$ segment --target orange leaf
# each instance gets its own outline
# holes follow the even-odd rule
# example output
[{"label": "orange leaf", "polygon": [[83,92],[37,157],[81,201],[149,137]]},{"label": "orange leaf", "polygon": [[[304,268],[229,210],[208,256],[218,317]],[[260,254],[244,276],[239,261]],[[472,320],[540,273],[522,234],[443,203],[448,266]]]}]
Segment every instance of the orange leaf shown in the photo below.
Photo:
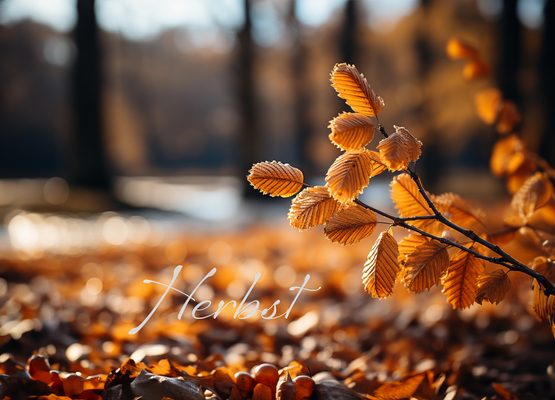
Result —
[{"label": "orange leaf", "polygon": [[407,398],[410,398],[416,391],[420,385],[424,380],[427,376],[424,374],[420,374],[400,380],[402,381],[390,382],[386,383],[379,387],[374,393],[374,395],[381,399],[396,400]]},{"label": "orange leaf", "polygon": [[501,91],[496,88],[489,88],[480,91],[476,94],[475,99],[475,105],[477,113],[484,123],[491,125],[495,123],[501,110],[502,106],[503,97]]},{"label": "orange leaf", "polygon": [[497,133],[504,134],[509,133],[513,131],[517,125],[521,123],[521,116],[518,110],[516,105],[511,101],[504,101],[501,111],[499,115],[499,120],[496,126]]},{"label": "orange leaf", "polygon": [[252,185],[263,193],[273,196],[289,197],[301,190],[303,183],[303,173],[298,169],[293,167],[288,164],[284,164],[280,162],[273,161],[271,162],[263,162],[253,165],[247,178]]},{"label": "orange leaf", "polygon": [[552,197],[553,193],[553,185],[547,175],[543,173],[538,172],[530,177],[520,188],[514,196],[511,205],[519,214],[522,219],[526,220],[531,217],[536,210],[546,205]]},{"label": "orange leaf", "polygon": [[[533,308],[538,319],[549,318],[555,311],[555,296],[546,296],[540,284],[535,279],[534,284],[534,293]],[[547,259],[544,257],[536,257],[533,261],[533,269],[544,276],[551,282],[555,282],[555,265],[552,261]]]},{"label": "orange leaf", "polygon": [[384,105],[383,99],[374,92],[363,75],[359,73],[355,66],[342,63],[335,65],[331,75],[331,79],[332,85],[342,99],[346,100],[347,104],[356,112],[369,116],[375,116],[380,113]]},{"label": "orange leaf", "polygon": [[485,227],[478,216],[481,216],[479,212],[472,210],[457,194],[449,193],[445,193],[438,196],[432,196],[431,199],[441,213],[452,222],[466,229],[471,229],[479,233],[485,232]]},{"label": "orange leaf", "polygon": [[463,73],[463,78],[469,81],[479,78],[488,76],[491,71],[490,65],[480,59],[475,59],[470,61],[464,66]]},{"label": "orange leaf", "polygon": [[[404,173],[393,178],[391,183],[392,191],[392,201],[396,204],[395,208],[398,209],[401,217],[409,217],[418,216],[435,215],[420,192],[419,193],[418,187],[408,174]],[[415,227],[436,233],[439,229],[439,223],[435,220],[432,219],[428,220],[418,220],[409,222]]]},{"label": "orange leaf", "polygon": [[376,148],[380,151],[381,158],[391,171],[397,171],[406,169],[411,161],[415,161],[421,156],[421,142],[409,133],[410,132],[403,127],[394,126],[397,131],[381,141]]},{"label": "orange leaf", "polygon": [[393,289],[399,269],[398,257],[399,255],[397,242],[389,232],[383,231],[379,236],[369,254],[366,262],[364,266],[363,274],[362,278],[365,290],[374,297],[385,298],[392,294]]},{"label": "orange leaf", "polygon": [[339,210],[341,204],[334,200],[330,195],[327,187],[321,186],[317,186],[305,189],[294,198],[288,216],[289,222],[291,226],[296,228],[300,231],[307,230],[317,225],[325,223],[333,214]]},{"label": "orange leaf", "polygon": [[499,396],[500,396],[505,400],[519,400],[519,398],[501,385],[502,384],[496,383],[492,383],[492,386]]},{"label": "orange leaf", "polygon": [[328,170],[326,177],[326,186],[328,187],[333,198],[343,203],[350,202],[369,184],[369,180],[372,175],[373,166],[374,162],[368,150],[363,149],[361,150],[353,150],[345,153],[337,158]]},{"label": "orange leaf", "polygon": [[484,274],[479,277],[477,281],[477,287],[475,299],[475,302],[481,305],[484,299],[493,304],[497,304],[503,300],[511,286],[511,282],[505,270],[501,269],[498,269],[489,274]]},{"label": "orange leaf", "polygon": [[344,244],[349,244],[356,243],[372,234],[377,224],[377,219],[374,213],[370,210],[358,204],[354,203],[342,209],[332,216],[325,225],[324,232],[325,236],[333,242]]},{"label": "orange leaf", "polygon": [[499,176],[509,175],[515,172],[526,160],[526,150],[521,140],[515,135],[510,135],[499,140],[494,146],[490,162],[490,167],[494,175]]},{"label": "orange leaf", "polygon": [[426,242],[417,247],[406,259],[403,274],[403,283],[408,290],[414,293],[419,293],[425,290],[429,290],[432,286],[437,285],[447,269],[449,265],[449,256],[446,249],[448,246],[436,240],[426,240]]},{"label": "orange leaf", "polygon": [[453,36],[448,42],[446,48],[446,52],[448,56],[452,59],[470,59],[478,57],[479,54],[477,50],[472,46],[460,39]]},{"label": "orange leaf", "polygon": [[376,176],[387,170],[387,166],[383,160],[382,159],[380,153],[373,151],[369,151],[369,155],[372,160],[372,177]]},{"label": "orange leaf", "polygon": [[448,298],[447,301],[452,304],[454,308],[464,309],[472,305],[476,296],[476,289],[478,277],[484,272],[484,260],[474,257],[474,255],[463,250],[459,250],[452,258],[450,262],[447,275],[441,279],[444,286],[442,293],[447,294]]},{"label": "orange leaf", "polygon": [[402,239],[399,243],[399,261],[402,266],[406,263],[406,258],[416,250],[420,246],[424,244],[430,240],[426,237],[418,234],[410,234]]},{"label": "orange leaf", "polygon": [[501,246],[510,242],[514,239],[516,235],[520,228],[520,226],[508,226],[500,231],[487,235],[487,240],[495,245]]},{"label": "orange leaf", "polygon": [[333,144],[345,151],[362,149],[365,146],[373,139],[374,133],[374,126],[371,120],[366,116],[362,114],[344,112],[332,120],[328,126],[332,131],[329,137]]}]

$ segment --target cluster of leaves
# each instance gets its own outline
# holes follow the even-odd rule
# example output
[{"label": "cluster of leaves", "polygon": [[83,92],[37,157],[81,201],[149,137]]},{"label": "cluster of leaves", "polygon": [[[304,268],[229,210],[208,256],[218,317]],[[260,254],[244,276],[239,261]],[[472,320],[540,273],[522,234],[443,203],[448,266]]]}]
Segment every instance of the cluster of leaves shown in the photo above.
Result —
[{"label": "cluster of leaves", "polygon": [[279,371],[273,364],[264,363],[254,366],[249,372],[222,365],[222,360],[217,357],[210,357],[198,366],[190,365],[184,366],[165,358],[150,366],[129,358],[109,374],[91,376],[86,378],[76,373],[61,372],[51,367],[47,358],[34,354],[26,364],[16,362],[10,359],[0,364],[0,395],[5,399],[35,398],[39,400],[97,400],[108,399],[129,400],[141,398],[152,400],[188,399],[193,400],[307,400],[314,399],[331,400],[337,398],[352,400],[374,399],[378,400],[401,399],[416,396],[420,398],[432,398],[437,395],[446,377],[442,374],[436,377],[432,371],[410,374],[397,381],[373,384],[372,395],[363,396],[348,387],[362,380],[356,375],[341,382],[332,374],[323,371],[312,377],[301,373],[306,367],[294,361]]},{"label": "cluster of leaves", "polygon": [[[385,298],[392,294],[395,283],[400,280],[410,292],[419,293],[441,283],[448,302],[455,308],[462,309],[485,300],[497,304],[504,298],[511,285],[507,272],[518,271],[530,275],[543,285],[543,290],[535,289],[543,296],[536,307],[542,307],[542,313],[554,316],[555,289],[551,283],[552,263],[547,257],[541,266],[531,269],[501,249],[499,245],[513,238],[506,232],[491,232],[484,224],[482,214],[468,206],[458,195],[451,193],[434,196],[425,191],[413,166],[420,156],[422,143],[403,127],[394,126],[395,132],[389,135],[379,122],[378,115],[384,107],[384,100],[375,94],[365,78],[355,67],[344,63],[336,65],[331,73],[332,86],[355,112],[341,114],[330,122],[330,141],[345,152],[336,159],[327,172],[324,186],[307,187],[301,171],[289,165],[274,161],[255,164],[251,170],[248,179],[254,187],[271,196],[290,197],[302,190],[293,200],[288,216],[290,225],[302,231],[324,223],[324,235],[333,242],[344,244],[355,243],[371,235],[378,223],[377,214],[390,220],[390,225],[409,229],[411,234],[398,243],[389,229],[381,233],[370,252],[364,267],[362,279],[366,291],[374,297]],[[552,183],[541,174],[536,174],[526,182],[515,196],[514,207],[526,218],[553,199]],[[394,216],[360,201],[358,196],[374,177],[387,170],[393,172],[403,172],[393,178],[391,184],[392,199],[400,216]],[[485,64],[474,50],[460,42],[448,45],[448,51],[471,59],[467,68],[473,71],[482,70]],[[505,102],[496,106],[499,111],[494,120],[502,130],[508,130],[507,125],[518,120],[512,112],[515,106]],[[371,117],[376,119],[379,131],[384,137],[374,151],[367,149],[375,130]],[[486,273],[486,261],[504,267]],[[467,73],[469,79],[485,75],[487,71]],[[502,161],[515,169],[516,160]],[[553,242],[547,241],[543,249],[553,249]],[[515,233],[522,226],[511,228]]]},{"label": "cluster of leaves", "polygon": [[[501,91],[494,86],[478,91],[475,96],[475,105],[477,114],[484,123],[493,126],[500,137],[493,149],[490,164],[491,171],[495,176],[506,178],[507,188],[512,197],[511,205],[512,213],[504,220],[506,228],[501,238],[504,241],[514,240],[517,233],[532,233],[535,239],[537,256],[531,261],[531,268],[545,277],[551,282],[555,282],[555,251],[553,239],[553,224],[548,223],[555,211],[555,201],[554,192],[555,170],[543,159],[528,149],[520,134],[522,117],[516,104],[510,100],[505,99]],[[555,296],[548,296],[542,289],[542,283],[536,281],[534,285],[534,297],[533,308],[538,319],[549,319],[555,335]],[[479,58],[479,52],[472,46],[457,38],[452,38],[447,44],[447,54],[453,59],[470,59]],[[483,74],[468,75],[468,81],[488,76],[490,69],[487,64]]]}]

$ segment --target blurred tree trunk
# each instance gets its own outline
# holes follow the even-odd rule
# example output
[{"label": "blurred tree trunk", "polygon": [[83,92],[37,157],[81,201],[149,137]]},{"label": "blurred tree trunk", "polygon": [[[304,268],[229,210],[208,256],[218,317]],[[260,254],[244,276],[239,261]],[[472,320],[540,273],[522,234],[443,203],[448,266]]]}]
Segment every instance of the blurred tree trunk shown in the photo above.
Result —
[{"label": "blurred tree trunk", "polygon": [[520,66],[521,48],[521,25],[518,19],[517,12],[517,6],[518,0],[503,0],[503,9],[500,22],[500,41],[501,55],[499,65],[499,86],[505,98],[507,98],[519,104],[520,100],[520,93],[518,87],[518,71]]},{"label": "blurred tree trunk", "polygon": [[302,25],[298,18],[296,11],[298,0],[291,0],[289,11],[287,17],[288,26],[294,38],[293,49],[291,59],[291,67],[294,102],[295,140],[293,147],[297,152],[297,156],[296,165],[308,176],[316,174],[315,165],[311,162],[307,152],[309,151],[309,140],[313,131],[309,113],[311,105],[310,89],[307,77],[307,67],[308,49],[304,44],[302,38]]},{"label": "blurred tree trunk", "polygon": [[544,8],[544,16],[542,44],[539,70],[540,82],[540,87],[542,91],[545,121],[544,129],[540,144],[539,154],[549,162],[553,167],[555,163],[555,77],[554,73],[555,69],[555,1],[546,1]]},{"label": "blurred tree trunk", "polygon": [[[255,99],[254,66],[254,55],[255,47],[252,37],[251,0],[243,0],[244,14],[244,23],[237,35],[238,41],[237,70],[238,92],[241,121],[240,154],[240,171],[239,176],[243,176],[248,173],[253,164],[262,161],[261,146],[261,138],[257,131]],[[244,193],[249,197],[256,196],[257,192],[247,185]]]},{"label": "blurred tree trunk", "polygon": [[73,135],[70,146],[70,161],[71,171],[70,183],[74,185],[106,191],[110,191],[111,185],[102,129],[101,100],[102,75],[101,70],[101,54],[99,42],[99,35],[95,12],[95,0],[77,0],[77,23],[75,28],[74,37],[77,50],[77,55],[73,72],[73,113],[74,117],[73,130]]},{"label": "blurred tree trunk", "polygon": [[357,59],[358,42],[356,34],[358,23],[357,2],[354,0],[346,0],[345,9],[344,22],[340,36],[341,55],[343,59],[340,61],[350,64],[356,64]]}]

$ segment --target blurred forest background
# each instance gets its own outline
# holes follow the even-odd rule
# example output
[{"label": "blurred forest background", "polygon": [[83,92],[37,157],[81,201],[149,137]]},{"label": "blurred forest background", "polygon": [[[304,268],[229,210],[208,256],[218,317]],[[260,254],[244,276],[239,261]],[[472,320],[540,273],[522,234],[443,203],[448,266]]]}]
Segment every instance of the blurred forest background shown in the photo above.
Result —
[{"label": "blurred forest background", "polygon": [[[488,171],[489,154],[496,137],[475,115],[473,97],[477,89],[498,84],[506,98],[515,101],[523,113],[523,137],[531,148],[553,164],[555,160],[554,107],[555,0],[211,0],[118,1],[86,0],[3,0],[0,7],[0,206],[36,205],[104,210],[120,203],[179,210],[189,193],[181,185],[210,185],[238,196],[255,193],[244,178],[253,162],[276,159],[300,167],[311,180],[322,177],[339,152],[328,140],[328,121],[347,108],[329,85],[329,73],[336,62],[354,63],[386,103],[381,122],[389,131],[394,124],[406,127],[425,144],[418,170],[431,191],[449,190],[484,200],[497,198],[505,189]],[[460,73],[461,64],[447,59],[444,47],[451,36],[458,36],[476,46],[493,68],[492,81],[466,83]]]}]

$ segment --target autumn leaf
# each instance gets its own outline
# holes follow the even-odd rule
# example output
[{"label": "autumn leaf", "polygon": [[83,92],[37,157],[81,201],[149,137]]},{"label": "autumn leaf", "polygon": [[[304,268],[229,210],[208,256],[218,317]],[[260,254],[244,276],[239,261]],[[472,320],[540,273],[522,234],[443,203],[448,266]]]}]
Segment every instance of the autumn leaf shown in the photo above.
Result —
[{"label": "autumn leaf", "polygon": [[398,381],[385,383],[376,390],[373,395],[379,399],[390,400],[397,400],[409,398],[415,393],[420,385],[426,377],[425,373],[416,375],[405,378]]},{"label": "autumn leaf", "polygon": [[521,116],[518,110],[516,105],[511,101],[505,101],[502,106],[499,116],[499,119],[496,128],[497,132],[501,134],[506,134],[512,132],[515,128],[521,121]]},{"label": "autumn leaf", "polygon": [[475,48],[459,38],[454,37],[449,39],[446,48],[446,52],[448,56],[452,59],[472,59],[478,57],[479,55],[478,51]]},{"label": "autumn leaf", "polygon": [[[534,285],[533,308],[536,315],[539,320],[550,317],[555,311],[555,296],[546,296],[543,290],[543,286],[539,284],[537,280],[534,280]],[[550,260],[543,257],[536,257],[532,263],[532,267],[534,270],[542,275],[551,282],[555,282],[555,264]]]},{"label": "autumn leaf", "polygon": [[436,285],[440,282],[440,278],[444,275],[449,265],[449,256],[447,250],[447,245],[443,244],[436,240],[427,240],[406,257],[403,275],[403,283],[408,290],[414,293],[419,293],[425,290],[429,290],[432,286]]},{"label": "autumn leaf", "polygon": [[479,234],[485,231],[486,229],[480,219],[482,216],[480,212],[472,210],[457,194],[449,193],[445,193],[438,196],[430,196],[433,202],[441,213],[448,219],[455,224],[467,229],[471,229]]},{"label": "autumn leaf", "polygon": [[470,61],[464,66],[463,71],[463,76],[465,80],[469,81],[488,76],[491,72],[491,67],[487,63],[480,59],[475,59]]},{"label": "autumn leaf", "polygon": [[374,213],[370,210],[358,204],[354,203],[343,209],[342,209],[332,216],[327,222],[324,229],[325,236],[333,242],[344,244],[349,244],[356,243],[372,234],[377,224],[377,219]]},{"label": "autumn leaf", "polygon": [[345,151],[354,150],[358,150],[364,147],[373,139],[374,133],[374,126],[371,120],[366,116],[362,114],[344,112],[330,122],[328,128],[330,128],[332,132],[329,137],[333,144]]},{"label": "autumn leaf", "polygon": [[519,216],[525,221],[531,217],[536,210],[546,205],[551,199],[553,195],[553,185],[547,175],[543,173],[538,172],[530,177],[520,188],[514,196],[510,205],[519,213]]},{"label": "autumn leaf", "polygon": [[496,232],[487,235],[487,240],[495,245],[501,246],[510,242],[516,237],[516,235],[520,228],[520,226],[508,226]]},{"label": "autumn leaf", "polygon": [[317,186],[311,187],[305,189],[294,198],[288,216],[289,222],[291,226],[296,228],[300,231],[307,230],[319,224],[323,224],[335,213],[339,210],[340,204],[330,196],[328,188],[324,186]]},{"label": "autumn leaf", "polygon": [[391,171],[396,171],[405,170],[411,161],[415,161],[421,156],[421,142],[409,133],[410,132],[403,127],[393,126],[397,130],[388,137],[380,141],[380,142],[376,148],[380,151],[381,157],[384,162]]},{"label": "autumn leaf", "polygon": [[293,167],[288,164],[284,164],[276,161],[270,162],[263,162],[253,165],[247,178],[252,185],[263,193],[273,196],[289,197],[301,190],[303,183],[303,173],[298,169]]},{"label": "autumn leaf", "polygon": [[388,168],[384,161],[381,157],[380,153],[379,153],[375,151],[369,151],[369,155],[372,160],[372,173],[371,177],[377,176],[383,172],[388,169]]},{"label": "autumn leaf", "polygon": [[[420,192],[419,193],[418,187],[408,174],[404,173],[394,177],[391,183],[392,193],[392,201],[396,204],[395,208],[398,209],[401,217],[407,217],[435,215]],[[411,221],[411,224],[418,228],[428,231],[432,233],[437,233],[439,229],[439,223],[433,219],[419,220]]]},{"label": "autumn leaf", "polygon": [[484,272],[484,260],[477,258],[471,253],[461,250],[451,258],[446,276],[442,278],[442,283],[444,287],[442,293],[447,294],[448,298],[447,301],[453,305],[453,308],[463,309],[471,306],[474,302],[476,295],[476,290],[478,277]]},{"label": "autumn leaf", "polygon": [[526,160],[526,150],[524,145],[517,135],[511,135],[503,138],[496,142],[493,149],[490,161],[490,168],[494,175],[499,176],[509,175],[515,172]]},{"label": "autumn leaf", "polygon": [[367,149],[349,151],[338,157],[328,170],[326,177],[326,184],[333,198],[343,203],[351,202],[369,183],[369,180],[372,175],[373,166],[374,162]]},{"label": "autumn leaf", "polygon": [[502,301],[509,290],[511,286],[511,282],[505,270],[501,269],[498,269],[489,274],[484,274],[479,277],[477,281],[477,287],[475,299],[475,302],[481,305],[484,299],[493,304],[497,304]]},{"label": "autumn leaf", "polygon": [[331,75],[331,79],[332,85],[342,99],[346,100],[347,104],[356,112],[368,116],[377,116],[385,105],[383,99],[372,90],[365,77],[359,73],[355,66],[342,63],[335,65]]},{"label": "autumn leaf", "polygon": [[384,231],[379,236],[369,254],[366,262],[364,266],[362,279],[365,290],[374,297],[384,298],[391,295],[399,270],[398,255],[399,255],[397,242],[388,231]]},{"label": "autumn leaf", "polygon": [[475,105],[477,113],[484,123],[491,125],[495,123],[501,110],[503,102],[503,97],[501,91],[496,88],[488,88],[482,90],[475,95]]}]

